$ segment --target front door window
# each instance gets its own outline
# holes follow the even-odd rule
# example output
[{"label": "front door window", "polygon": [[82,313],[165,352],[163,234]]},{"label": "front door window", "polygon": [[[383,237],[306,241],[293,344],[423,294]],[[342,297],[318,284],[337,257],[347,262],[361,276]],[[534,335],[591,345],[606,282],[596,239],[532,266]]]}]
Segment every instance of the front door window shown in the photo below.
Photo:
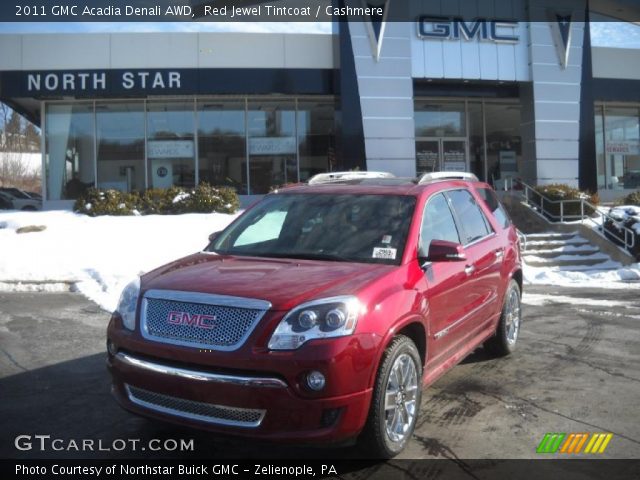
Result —
[{"label": "front door window", "polygon": [[468,171],[467,150],[467,138],[419,138],[416,142],[416,170],[418,176],[435,171]]}]

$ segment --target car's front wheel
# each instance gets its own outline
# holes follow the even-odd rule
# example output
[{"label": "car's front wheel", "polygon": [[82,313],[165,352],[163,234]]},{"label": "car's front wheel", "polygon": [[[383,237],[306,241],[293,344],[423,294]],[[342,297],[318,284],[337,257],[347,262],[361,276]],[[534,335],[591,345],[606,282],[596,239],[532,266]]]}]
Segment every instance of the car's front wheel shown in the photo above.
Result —
[{"label": "car's front wheel", "polygon": [[402,451],[413,434],[421,402],[422,364],[419,353],[413,341],[404,335],[398,335],[391,342],[385,351],[382,361],[377,374],[369,415],[362,439],[368,448],[367,453],[375,457],[390,458],[396,455]]},{"label": "car's front wheel", "polygon": [[494,356],[506,356],[513,352],[515,349],[520,330],[521,320],[521,293],[518,283],[512,279],[509,284],[505,297],[502,313],[494,336],[487,340],[484,345],[487,350]]}]

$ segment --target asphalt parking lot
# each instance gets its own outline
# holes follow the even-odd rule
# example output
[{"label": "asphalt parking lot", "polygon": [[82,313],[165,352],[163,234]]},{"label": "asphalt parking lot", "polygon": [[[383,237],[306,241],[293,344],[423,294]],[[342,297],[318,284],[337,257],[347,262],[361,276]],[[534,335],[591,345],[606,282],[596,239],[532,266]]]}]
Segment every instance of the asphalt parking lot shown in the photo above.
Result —
[{"label": "asphalt parking lot", "polygon": [[[527,288],[527,302],[523,307],[524,320],[517,354],[505,359],[489,359],[481,348],[425,391],[415,437],[400,458],[492,459],[541,457],[534,451],[546,432],[613,432],[613,437],[602,458],[640,458],[640,306],[638,289],[592,290],[537,286]],[[104,354],[105,329],[109,315],[77,293],[0,293],[0,416],[3,425],[0,458],[83,458],[168,456],[222,458],[352,458],[361,455],[357,448],[324,449],[285,445],[268,445],[244,440],[225,438],[142,419],[120,409],[110,397]],[[62,439],[94,439],[110,446],[114,439],[194,439],[195,452],[104,451],[98,452],[19,450],[14,447],[15,436],[43,434]]]}]

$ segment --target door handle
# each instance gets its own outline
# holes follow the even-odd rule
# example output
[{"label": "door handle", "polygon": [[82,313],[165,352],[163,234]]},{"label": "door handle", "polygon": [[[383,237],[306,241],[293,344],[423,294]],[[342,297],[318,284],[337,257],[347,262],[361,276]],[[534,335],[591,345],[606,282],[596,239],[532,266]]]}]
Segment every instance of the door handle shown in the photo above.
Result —
[{"label": "door handle", "polygon": [[474,273],[476,269],[474,265],[467,265],[464,270],[466,275],[469,276]]},{"label": "door handle", "polygon": [[504,250],[502,249],[498,249],[494,251],[496,259],[502,259],[504,255]]}]

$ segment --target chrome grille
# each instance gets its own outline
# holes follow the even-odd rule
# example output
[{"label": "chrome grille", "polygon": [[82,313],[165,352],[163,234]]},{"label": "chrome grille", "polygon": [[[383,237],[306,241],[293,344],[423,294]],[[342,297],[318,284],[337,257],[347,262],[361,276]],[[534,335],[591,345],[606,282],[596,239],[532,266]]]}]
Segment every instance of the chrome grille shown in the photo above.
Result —
[{"label": "chrome grille", "polygon": [[[166,343],[217,350],[235,350],[241,346],[270,306],[268,302],[257,300],[206,294],[154,290],[146,293],[142,303],[141,327],[142,335],[149,339]],[[194,320],[203,315],[207,315],[206,328],[197,325]],[[188,321],[170,324],[169,319],[181,318],[185,314]],[[180,312],[172,314],[177,316],[171,317],[172,312]]]},{"label": "chrome grille", "polygon": [[255,428],[260,425],[267,411],[258,409],[248,409],[217,405],[208,403],[189,400],[153,392],[126,384],[126,389],[130,400],[134,403],[156,411],[191,419],[212,423],[231,426]]}]

